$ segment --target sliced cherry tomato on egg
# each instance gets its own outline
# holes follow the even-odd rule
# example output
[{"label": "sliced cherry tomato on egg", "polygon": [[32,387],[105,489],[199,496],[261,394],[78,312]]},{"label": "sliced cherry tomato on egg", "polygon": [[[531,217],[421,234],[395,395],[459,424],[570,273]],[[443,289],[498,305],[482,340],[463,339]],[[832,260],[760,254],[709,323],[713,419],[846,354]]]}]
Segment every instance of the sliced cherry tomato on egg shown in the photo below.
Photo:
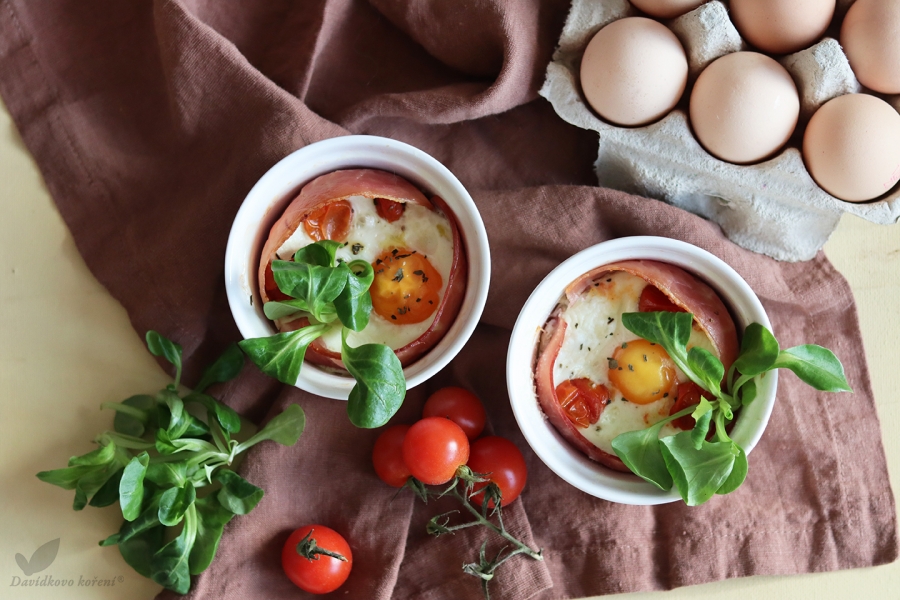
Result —
[{"label": "sliced cherry tomato on egg", "polygon": [[423,417],[441,416],[449,419],[459,425],[470,441],[478,437],[483,430],[486,422],[486,413],[484,407],[478,397],[471,392],[461,387],[448,387],[436,390],[427,400],[423,408]]},{"label": "sliced cherry tomato on egg", "polygon": [[[469,459],[467,465],[474,472],[489,475],[489,479],[499,487],[501,494],[501,506],[505,507],[516,499],[521,493],[526,483],[527,477],[527,467],[522,453],[514,443],[504,438],[496,436],[488,436],[475,441],[471,446]],[[472,498],[476,506],[481,506],[484,498],[484,492],[474,494]],[[475,492],[487,486],[487,482],[474,485]],[[488,506],[493,507],[495,502],[491,501]]]},{"label": "sliced cherry tomato on egg", "polygon": [[639,312],[657,312],[661,311],[670,312],[686,312],[684,309],[676,305],[661,291],[653,285],[647,285],[643,290],[640,296],[639,303]]},{"label": "sliced cherry tomato on egg", "polygon": [[[709,400],[714,400],[713,395],[703,390],[695,383],[691,381],[678,383],[677,398],[669,412],[669,416],[675,414],[691,406],[699,405],[702,395]],[[683,430],[692,430],[696,424],[695,420],[690,414],[671,421],[673,425]]]},{"label": "sliced cherry tomato on egg", "polygon": [[373,264],[374,279],[370,289],[374,313],[396,324],[420,323],[430,317],[438,309],[443,281],[440,274],[423,254],[407,249],[395,248],[380,255]]},{"label": "sliced cherry tomato on egg", "polygon": [[601,384],[597,384],[585,377],[572,380],[566,380],[556,387],[557,399],[567,417],[578,427],[586,428],[599,420],[602,410],[609,402],[609,394],[607,388]]},{"label": "sliced cherry tomato on egg", "polygon": [[625,343],[616,349],[610,362],[608,376],[610,381],[628,401],[643,405],[660,400],[672,391],[677,382],[676,368],[673,361],[662,347],[643,339],[640,339]]},{"label": "sliced cherry tomato on egg", "polygon": [[349,233],[352,215],[352,206],[348,200],[336,200],[317,208],[308,214],[303,223],[304,228],[309,236],[315,241],[330,240],[342,242],[346,240]]},{"label": "sliced cherry tomato on egg", "polygon": [[289,300],[292,298],[281,291],[274,278],[271,262],[266,266],[265,273],[265,290],[269,301],[276,301]]},{"label": "sliced cherry tomato on egg", "polygon": [[397,202],[384,198],[375,198],[374,202],[376,207],[377,214],[381,217],[389,222],[395,222],[405,213],[406,204],[401,202]]}]

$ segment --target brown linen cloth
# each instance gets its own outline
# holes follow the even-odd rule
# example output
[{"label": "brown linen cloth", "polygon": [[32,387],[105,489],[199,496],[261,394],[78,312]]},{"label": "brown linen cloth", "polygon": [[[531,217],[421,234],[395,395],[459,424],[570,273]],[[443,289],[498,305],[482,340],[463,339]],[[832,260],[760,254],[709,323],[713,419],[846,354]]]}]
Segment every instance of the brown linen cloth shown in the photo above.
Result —
[{"label": "brown linen cloth", "polygon": [[[882,564],[897,558],[895,510],[854,303],[846,282],[822,255],[804,264],[783,264],[735,247],[710,223],[658,202],[590,186],[595,137],[564,124],[536,94],[568,6],[565,1],[336,0],[208,2],[34,2],[3,0],[0,4],[0,91],[90,269],[128,311],[137,332],[155,328],[185,345],[187,382],[225,343],[239,338],[228,310],[223,287],[223,255],[231,220],[252,183],[282,156],[313,141],[349,132],[385,135],[413,143],[445,163],[474,194],[491,239],[493,278],[481,326],[460,356],[432,382],[411,391],[395,422],[414,421],[428,392],[449,382],[472,388],[486,403],[494,432],[512,439],[526,453],[530,479],[522,498],[504,511],[511,531],[546,552],[544,563],[518,558],[505,564],[492,588],[495,598],[560,598],[667,588],[747,575],[814,572]],[[844,362],[854,394],[817,394],[786,372],[781,375],[777,405],[742,489],[695,509],[676,504],[654,507],[616,505],[585,495],[560,480],[530,452],[511,415],[505,388],[503,361],[513,321],[530,290],[560,261],[595,242],[636,233],[679,238],[708,249],[736,268],[762,299],[783,346],[812,342],[831,347]],[[249,418],[260,420],[292,401],[301,404],[308,415],[308,428],[295,448],[263,443],[252,450],[241,472],[267,492],[255,511],[229,524],[213,565],[194,581],[191,598],[293,598],[299,593],[280,572],[280,549],[290,530],[308,522],[326,523],[348,536],[356,559],[352,576],[336,594],[352,599],[479,597],[478,583],[458,568],[472,559],[485,534],[471,529],[454,537],[427,539],[423,524],[438,511],[382,485],[371,470],[369,454],[378,432],[353,429],[342,404],[277,384],[249,367],[219,394]]]}]

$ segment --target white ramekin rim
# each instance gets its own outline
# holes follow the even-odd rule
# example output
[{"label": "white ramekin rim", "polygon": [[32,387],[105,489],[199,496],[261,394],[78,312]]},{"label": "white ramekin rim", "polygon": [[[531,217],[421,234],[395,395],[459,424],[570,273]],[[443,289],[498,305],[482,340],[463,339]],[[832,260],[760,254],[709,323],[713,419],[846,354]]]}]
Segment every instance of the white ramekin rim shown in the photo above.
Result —
[{"label": "white ramekin rim", "polygon": [[[541,460],[560,477],[575,487],[596,497],[619,503],[638,505],[663,504],[681,499],[676,489],[664,491],[632,474],[618,473],[593,461],[562,438],[541,410],[535,391],[533,369],[537,344],[541,330],[570,282],[594,268],[622,260],[635,259],[655,260],[676,265],[696,275],[716,290],[731,310],[740,331],[753,322],[772,328],[768,317],[758,297],[734,269],[713,254],[685,242],[664,237],[637,236],[616,239],[590,247],[572,256],[550,272],[531,294],[520,312],[511,335],[507,359],[507,384],[513,413],[526,440]],[[759,441],[773,409],[776,395],[777,371],[771,371],[761,379],[756,400],[743,410],[729,435],[749,454]]]},{"label": "white ramekin rim", "polygon": [[[408,389],[421,384],[439,371],[455,357],[471,336],[482,314],[487,297],[490,275],[490,254],[486,230],[474,201],[458,179],[443,165],[425,152],[402,142],[377,136],[354,135],[329,139],[308,145],[286,156],[265,173],[249,192],[235,217],[228,240],[225,257],[225,278],[227,298],[236,324],[244,339],[272,335],[275,331],[263,313],[257,285],[257,269],[260,252],[272,225],[302,185],[320,175],[346,168],[371,168],[394,172],[430,194],[440,196],[455,214],[459,223],[469,262],[466,292],[457,318],[443,337],[426,355],[404,369]],[[327,398],[346,399],[355,383],[352,378],[331,373],[305,362],[295,386]]]}]

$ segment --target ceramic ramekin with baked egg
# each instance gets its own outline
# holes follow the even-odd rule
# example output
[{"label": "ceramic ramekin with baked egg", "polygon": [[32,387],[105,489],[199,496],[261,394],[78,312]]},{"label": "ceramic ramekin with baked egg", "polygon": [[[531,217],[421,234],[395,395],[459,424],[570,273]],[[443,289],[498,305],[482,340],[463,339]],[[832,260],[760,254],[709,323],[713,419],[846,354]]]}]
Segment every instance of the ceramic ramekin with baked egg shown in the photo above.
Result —
[{"label": "ceramic ramekin with baked egg", "polygon": [[[490,277],[490,253],[485,228],[474,201],[458,179],[442,164],[426,153],[410,145],[388,138],[355,135],[335,138],[311,144],[292,153],[273,166],[248,193],[234,220],[227,244],[225,263],[226,292],[232,314],[243,337],[248,339],[273,335],[277,332],[263,312],[258,280],[260,254],[273,225],[302,187],[319,176],[345,169],[376,169],[398,175],[418,188],[429,198],[436,195],[443,199],[456,218],[468,261],[468,270],[464,296],[455,320],[440,340],[424,355],[404,369],[408,389],[424,382],[448,364],[471,336],[480,318],[486,301]],[[353,377],[332,372],[305,361],[295,386],[320,396],[346,400],[355,383]]]},{"label": "ceramic ramekin with baked egg", "polygon": [[[667,238],[640,236],[622,238],[598,244],[575,254],[557,267],[537,286],[522,308],[511,335],[507,360],[507,385],[514,415],[527,442],[542,461],[566,482],[593,496],[618,503],[637,505],[653,505],[681,500],[677,490],[664,491],[633,474],[618,472],[590,459],[561,435],[543,412],[536,392],[535,367],[541,334],[568,285],[598,267],[629,260],[652,260],[677,266],[709,285],[720,297],[731,313],[739,335],[751,323],[758,323],[771,330],[771,324],[761,303],[747,283],[725,262],[708,252],[691,244]],[[759,381],[757,398],[738,413],[730,437],[749,454],[762,436],[775,402],[778,372],[772,371]]]}]

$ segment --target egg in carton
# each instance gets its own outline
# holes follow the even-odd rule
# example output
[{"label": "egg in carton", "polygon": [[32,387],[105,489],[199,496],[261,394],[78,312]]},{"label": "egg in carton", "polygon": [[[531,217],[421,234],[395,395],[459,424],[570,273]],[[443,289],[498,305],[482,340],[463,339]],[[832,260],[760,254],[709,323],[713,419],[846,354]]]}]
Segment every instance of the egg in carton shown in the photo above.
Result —
[{"label": "egg in carton", "polygon": [[[900,221],[900,191],[896,187],[886,195],[866,203],[851,203],[837,199],[820,188],[807,171],[799,147],[789,145],[772,158],[758,164],[740,165],[724,162],[709,154],[693,136],[683,102],[661,120],[646,126],[629,128],[612,125],[599,118],[589,107],[582,94],[579,79],[581,56],[595,33],[611,22],[639,14],[627,0],[574,0],[540,94],[550,101],[558,115],[571,124],[599,133],[599,147],[595,170],[600,185],[663,200],[716,222],[731,240],[746,248],[785,261],[809,260],[824,245],[845,211],[882,225]],[[801,127],[823,103],[838,96],[862,90],[838,41],[827,36],[814,45],[779,60],[798,85]],[[686,51],[691,83],[706,66],[721,56],[747,49],[721,1],[713,0],[676,19],[663,21],[678,37]],[[837,11],[842,16],[853,2],[838,0]],[[887,99],[900,111],[900,96]]]}]

